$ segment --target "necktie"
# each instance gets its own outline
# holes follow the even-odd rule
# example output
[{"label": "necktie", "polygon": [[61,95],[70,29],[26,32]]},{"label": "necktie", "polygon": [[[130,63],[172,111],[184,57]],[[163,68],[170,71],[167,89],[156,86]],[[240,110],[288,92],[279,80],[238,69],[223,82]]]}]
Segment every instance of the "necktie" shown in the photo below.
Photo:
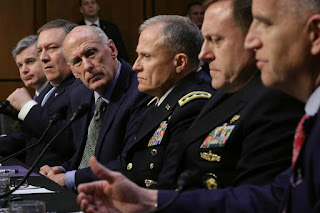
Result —
[{"label": "necktie", "polygon": [[93,23],[93,24],[90,25],[92,26],[96,26],[97,28],[98,25]]},{"label": "necktie", "polygon": [[96,104],[96,108],[94,114],[94,115],[90,123],[90,126],[88,135],[86,143],[81,162],[80,161],[79,169],[90,167],[89,162],[90,157],[94,155],[95,151],[95,149],[101,127],[103,110],[107,103],[100,97],[99,97]]},{"label": "necktie", "polygon": [[293,149],[292,164],[292,168],[293,168],[295,164],[298,157],[300,151],[305,138],[305,132],[303,128],[303,125],[305,121],[308,117],[309,116],[305,114],[301,119],[296,129],[294,139]]},{"label": "necktie", "polygon": [[41,102],[41,106],[44,106],[47,101],[51,95],[56,89],[56,87],[53,87],[45,96],[43,99],[42,104]]},{"label": "necktie", "polygon": [[[293,147],[292,162],[292,168],[294,168],[295,164],[300,152],[302,146],[305,139],[305,131],[303,127],[303,126],[305,122],[309,117],[309,116],[305,114],[301,119],[299,122],[295,132]],[[296,175],[292,171],[292,173],[290,177],[290,181],[291,187],[295,187],[296,185],[300,184],[302,179],[301,174],[301,170],[298,170]],[[282,213],[286,213],[287,211],[288,203],[289,201],[287,200],[284,205],[283,210],[282,208]],[[291,198],[286,198],[289,199]]]}]

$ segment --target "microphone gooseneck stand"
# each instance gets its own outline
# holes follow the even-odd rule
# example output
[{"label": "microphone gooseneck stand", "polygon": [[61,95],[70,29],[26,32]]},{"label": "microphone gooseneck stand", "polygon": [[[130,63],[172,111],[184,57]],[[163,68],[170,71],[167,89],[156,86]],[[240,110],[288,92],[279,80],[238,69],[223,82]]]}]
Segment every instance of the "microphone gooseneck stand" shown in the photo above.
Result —
[{"label": "microphone gooseneck stand", "polygon": [[166,204],[159,208],[155,210],[151,211],[143,212],[146,213],[152,213],[161,212],[167,209],[179,196],[185,188],[185,185],[186,187],[189,180],[189,178],[195,174],[197,173],[195,171],[187,170],[183,172],[182,172],[178,179],[177,184],[177,188],[176,193]]},{"label": "microphone gooseneck stand", "polygon": [[46,135],[47,131],[60,119],[60,115],[59,113],[55,113],[52,117],[47,128],[45,130],[38,141],[30,146],[23,149],[6,157],[1,159],[0,162],[0,164],[8,160],[20,155],[26,151],[34,147],[40,143],[45,135]]},{"label": "microphone gooseneck stand", "polygon": [[47,144],[38,157],[33,164],[29,169],[27,173],[17,185],[12,189],[7,192],[0,194],[0,199],[5,197],[11,194],[21,186],[24,182],[30,175],[36,165],[45,152],[48,148],[59,135],[76,119],[82,116],[88,111],[90,107],[89,104],[84,104],[80,106],[79,106],[77,110],[73,115],[69,122],[61,129],[60,130]]}]

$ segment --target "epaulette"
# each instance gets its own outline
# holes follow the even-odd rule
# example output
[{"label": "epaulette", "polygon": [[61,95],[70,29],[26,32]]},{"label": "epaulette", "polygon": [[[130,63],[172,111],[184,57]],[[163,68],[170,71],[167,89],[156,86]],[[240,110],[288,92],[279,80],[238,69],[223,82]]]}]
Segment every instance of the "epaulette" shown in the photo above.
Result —
[{"label": "epaulette", "polygon": [[154,97],[147,105],[148,106],[153,102],[158,99],[156,98],[158,97]]},{"label": "epaulette", "polygon": [[181,107],[190,101],[198,98],[205,98],[209,99],[212,95],[210,93],[202,91],[193,91],[195,92],[191,92],[181,98],[178,102],[180,106]]}]

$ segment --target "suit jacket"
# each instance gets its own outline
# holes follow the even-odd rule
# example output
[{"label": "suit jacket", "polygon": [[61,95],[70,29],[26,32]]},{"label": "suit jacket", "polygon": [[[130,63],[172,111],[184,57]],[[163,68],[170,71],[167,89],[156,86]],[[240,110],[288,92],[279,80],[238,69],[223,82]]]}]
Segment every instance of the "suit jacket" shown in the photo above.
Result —
[{"label": "suit jacket", "polygon": [[[72,90],[79,85],[80,81],[75,80],[74,76],[72,74],[60,84],[51,95],[43,107],[40,104],[47,93],[53,86],[49,83],[46,88],[40,93],[36,100],[39,104],[32,107],[28,114],[22,123],[22,131],[11,134],[4,138],[1,138],[1,153],[5,153],[4,155],[11,154],[31,145],[37,142],[49,124],[52,115],[58,112],[62,112],[66,114],[69,108],[68,103],[69,95]],[[70,158],[73,153],[73,148],[72,143],[67,140],[63,141],[58,138],[42,157],[37,165],[38,168],[45,164],[51,165],[51,166],[59,164]],[[46,144],[47,143],[42,143],[26,152],[26,156],[23,161],[28,165],[32,165]],[[48,142],[56,133],[60,127],[55,126],[48,131],[42,140],[44,142]],[[60,122],[60,126],[64,126],[64,122]]]},{"label": "suit jacket", "polygon": [[[166,159],[166,149],[169,144],[172,143],[171,139],[173,135],[178,134],[186,130],[199,113],[201,109],[210,97],[213,90],[209,83],[205,84],[198,79],[198,73],[193,72],[179,82],[164,100],[158,108],[154,103],[149,104],[148,109],[142,118],[134,140],[127,144],[124,151],[128,153],[124,156],[126,166],[123,172],[127,177],[139,185],[144,187],[148,187],[156,185],[158,176],[163,164],[164,159]],[[190,100],[190,101],[183,105],[178,104],[178,101],[183,97],[192,92],[196,92],[199,94],[204,94],[204,96],[197,96],[198,98]]]},{"label": "suit jacket", "polygon": [[320,163],[319,159],[320,151],[320,142],[319,144],[320,136],[320,110],[318,110],[318,114],[313,117],[311,117],[304,122],[304,129],[306,133],[306,137],[302,147],[300,153],[290,177],[290,183],[288,188],[284,205],[281,206],[282,209],[285,204],[287,210],[286,212],[292,212],[296,213],[301,212],[320,212],[320,174],[319,169]]},{"label": "suit jacket", "polygon": [[215,93],[209,102],[203,109],[193,125],[188,130],[185,134],[176,139],[180,143],[175,147],[170,150],[168,160],[163,169],[159,178],[159,187],[164,188],[170,188],[175,187],[175,183],[180,173],[186,170],[193,171],[188,184],[188,188],[205,188],[212,189],[249,184],[263,185],[271,182],[273,178],[290,165],[291,161],[292,143],[296,125],[304,112],[304,104],[281,92],[264,87],[261,82],[259,74],[234,94],[227,94],[221,91]]},{"label": "suit jacket", "polygon": [[[95,151],[95,155],[98,161],[107,166],[109,162],[112,165],[112,161],[117,159],[123,149],[125,138],[131,136],[130,131],[134,129],[136,121],[144,110],[147,103],[150,99],[150,97],[139,92],[137,87],[138,83],[136,75],[136,72],[133,72],[130,65],[124,61],[121,61],[122,64],[119,77],[111,96],[110,102],[107,106],[103,116],[103,120]],[[88,127],[92,117],[93,112],[87,114],[72,124],[72,134],[74,147],[76,151],[73,157],[69,160],[63,163],[62,165],[67,171],[71,170],[78,170],[77,171],[75,176],[76,185],[84,182],[88,182],[96,179],[90,168],[78,169],[83,153],[87,139]],[[93,103],[94,99],[94,92],[83,85],[72,93],[70,101],[71,113],[77,109],[80,104],[87,103]],[[114,166],[118,168],[120,166],[116,165]]]},{"label": "suit jacket", "polygon": [[[120,32],[118,28],[114,23],[108,22],[104,20],[99,19],[100,28],[101,28],[110,39],[112,39],[116,46],[118,51],[118,58],[120,58],[128,62],[129,62],[129,57],[125,46]],[[82,25],[86,25],[84,19],[77,24]]]}]

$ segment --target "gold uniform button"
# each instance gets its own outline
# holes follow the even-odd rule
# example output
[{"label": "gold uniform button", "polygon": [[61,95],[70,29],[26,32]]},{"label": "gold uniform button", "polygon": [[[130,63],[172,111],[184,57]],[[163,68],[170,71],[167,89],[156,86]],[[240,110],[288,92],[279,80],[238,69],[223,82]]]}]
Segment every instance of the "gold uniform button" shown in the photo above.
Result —
[{"label": "gold uniform button", "polygon": [[214,178],[210,178],[206,180],[205,183],[207,187],[207,189],[212,190],[213,190],[217,189],[218,185],[215,179]]},{"label": "gold uniform button", "polygon": [[131,170],[133,166],[133,164],[132,163],[128,163],[127,166],[127,170]]},{"label": "gold uniform button", "polygon": [[154,168],[154,164],[152,163],[150,163],[150,169],[153,169]]}]

